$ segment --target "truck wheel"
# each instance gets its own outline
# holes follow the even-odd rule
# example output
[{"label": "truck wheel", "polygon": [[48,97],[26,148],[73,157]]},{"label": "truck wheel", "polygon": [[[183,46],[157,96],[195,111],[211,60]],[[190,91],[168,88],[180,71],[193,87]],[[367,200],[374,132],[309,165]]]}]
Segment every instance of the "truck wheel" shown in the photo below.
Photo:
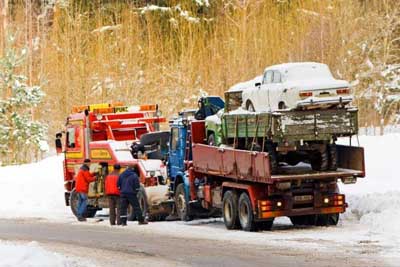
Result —
[{"label": "truck wheel", "polygon": [[142,185],[138,193],[137,194],[138,201],[143,215],[143,219],[144,217],[145,219],[148,214],[148,207],[147,196],[145,191]]},{"label": "truck wheel", "polygon": [[337,169],[337,151],[336,144],[332,144],[328,146],[329,158],[329,170],[334,171],[338,170]]},{"label": "truck wheel", "polygon": [[323,145],[321,149],[318,151],[316,151],[312,152],[310,159],[312,169],[316,171],[324,171],[328,170],[329,162],[329,157],[328,152],[327,145]]},{"label": "truck wheel", "polygon": [[189,215],[188,204],[186,200],[184,189],[184,184],[182,183],[177,186],[175,194],[175,205],[177,214],[179,218],[183,221],[190,221],[191,219],[191,217]]},{"label": "truck wheel", "polygon": [[242,193],[239,198],[239,201],[238,208],[240,225],[244,231],[254,231],[258,230],[257,228],[257,224],[255,223],[254,218],[251,202],[249,197],[247,193]]},{"label": "truck wheel", "polygon": [[260,146],[257,142],[249,142],[246,148],[246,150],[253,151],[261,152],[262,150],[261,144]]},{"label": "truck wheel", "polygon": [[238,216],[238,198],[236,192],[229,190],[224,193],[223,200],[223,217],[226,228],[230,230],[233,229],[238,229],[240,224]]},{"label": "truck wheel", "polygon": [[[78,193],[77,193],[74,188],[71,192],[70,197],[70,204],[71,210],[74,216],[78,217],[77,209],[79,200],[78,197]],[[96,215],[97,211],[97,208],[90,205],[88,205],[87,208],[86,212],[84,215],[85,218],[92,218]]]},{"label": "truck wheel", "polygon": [[301,160],[300,156],[295,152],[291,152],[293,151],[289,152],[288,153],[285,158],[285,160],[289,165],[294,166],[298,164]]},{"label": "truck wheel", "polygon": [[209,135],[207,139],[207,144],[210,146],[216,146],[215,138],[215,134],[213,133],[209,134]]},{"label": "truck wheel", "polygon": [[132,206],[129,203],[127,210],[127,217],[128,215],[127,220],[130,221],[136,221],[137,219],[134,213]]},{"label": "truck wheel", "polygon": [[294,226],[302,225],[307,226],[315,225],[316,223],[316,215],[304,215],[300,216],[291,216],[290,219],[291,221]]},{"label": "truck wheel", "polygon": [[339,218],[339,213],[335,213],[333,214],[321,214],[317,215],[316,224],[318,226],[335,226],[338,224]]},{"label": "truck wheel", "polygon": [[95,217],[95,216],[97,212],[97,208],[92,206],[87,206],[87,209],[85,215],[86,218],[91,218]]},{"label": "truck wheel", "polygon": [[78,198],[78,193],[76,193],[75,189],[73,189],[70,194],[70,207],[73,214],[73,215],[77,217]]},{"label": "truck wheel", "polygon": [[259,230],[270,231],[272,228],[274,220],[274,218],[271,218],[273,219],[267,221],[257,222],[257,227]]},{"label": "truck wheel", "polygon": [[277,173],[278,167],[278,159],[275,147],[272,142],[267,142],[265,146],[265,151],[267,151],[269,155],[270,167],[272,175],[273,174]]}]

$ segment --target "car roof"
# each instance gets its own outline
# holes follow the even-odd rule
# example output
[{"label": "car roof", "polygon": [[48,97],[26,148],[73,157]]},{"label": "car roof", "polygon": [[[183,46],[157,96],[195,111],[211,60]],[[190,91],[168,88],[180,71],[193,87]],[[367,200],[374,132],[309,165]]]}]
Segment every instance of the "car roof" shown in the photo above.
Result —
[{"label": "car roof", "polygon": [[286,63],[282,64],[274,65],[268,67],[263,71],[265,72],[269,70],[278,70],[282,72],[283,71],[291,69],[296,67],[309,66],[326,66],[326,64],[315,62],[292,62],[290,63]]}]

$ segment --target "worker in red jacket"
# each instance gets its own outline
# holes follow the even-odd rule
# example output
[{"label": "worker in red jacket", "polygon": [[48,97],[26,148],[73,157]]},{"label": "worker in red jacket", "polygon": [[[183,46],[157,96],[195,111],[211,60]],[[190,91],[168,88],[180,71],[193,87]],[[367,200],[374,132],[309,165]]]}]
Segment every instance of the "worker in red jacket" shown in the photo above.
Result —
[{"label": "worker in red jacket", "polygon": [[86,221],[85,215],[87,208],[87,196],[89,187],[89,183],[95,181],[96,178],[89,170],[90,159],[85,159],[83,165],[81,166],[76,178],[75,190],[77,194],[78,192],[78,202],[77,213],[78,221]]},{"label": "worker in red jacket", "polygon": [[110,224],[114,226],[117,222],[117,225],[121,225],[120,214],[120,192],[117,186],[117,182],[119,177],[121,167],[119,164],[115,164],[113,167],[114,170],[108,175],[106,176],[105,181],[105,191],[108,198],[110,214],[109,215]]}]

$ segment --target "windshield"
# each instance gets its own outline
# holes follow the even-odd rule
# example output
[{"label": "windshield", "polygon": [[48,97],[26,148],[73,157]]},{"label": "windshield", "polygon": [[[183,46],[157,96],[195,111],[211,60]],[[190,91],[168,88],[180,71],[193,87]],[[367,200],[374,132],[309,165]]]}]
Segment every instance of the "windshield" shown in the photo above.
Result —
[{"label": "windshield", "polygon": [[286,80],[289,81],[299,80],[318,79],[331,79],[333,78],[328,66],[324,65],[301,65],[303,66],[298,66],[290,68],[285,71]]},{"label": "windshield", "polygon": [[142,165],[144,170],[147,171],[158,171],[163,168],[163,165],[161,161],[159,160],[153,160],[150,159],[146,160],[140,160],[141,165]]},{"label": "windshield", "polygon": [[146,176],[150,176],[152,171],[155,177],[167,177],[166,168],[166,167],[162,162],[161,160],[154,160],[148,159],[146,160],[141,160],[139,161],[142,167],[146,174]]}]

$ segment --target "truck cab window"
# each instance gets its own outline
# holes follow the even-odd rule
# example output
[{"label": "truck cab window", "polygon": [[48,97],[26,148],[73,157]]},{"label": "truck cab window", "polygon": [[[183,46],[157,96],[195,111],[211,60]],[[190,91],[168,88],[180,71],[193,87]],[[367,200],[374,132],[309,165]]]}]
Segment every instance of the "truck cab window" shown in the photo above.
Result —
[{"label": "truck cab window", "polygon": [[174,151],[176,150],[178,146],[179,136],[179,129],[177,128],[173,128],[171,132],[171,150]]},{"label": "truck cab window", "polygon": [[76,129],[74,128],[68,128],[67,131],[66,135],[67,143],[67,147],[70,148],[75,148],[76,145],[75,134]]},{"label": "truck cab window", "polygon": [[273,71],[267,71],[264,75],[263,80],[263,84],[271,83],[272,81],[273,75]]}]

